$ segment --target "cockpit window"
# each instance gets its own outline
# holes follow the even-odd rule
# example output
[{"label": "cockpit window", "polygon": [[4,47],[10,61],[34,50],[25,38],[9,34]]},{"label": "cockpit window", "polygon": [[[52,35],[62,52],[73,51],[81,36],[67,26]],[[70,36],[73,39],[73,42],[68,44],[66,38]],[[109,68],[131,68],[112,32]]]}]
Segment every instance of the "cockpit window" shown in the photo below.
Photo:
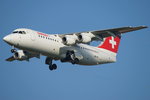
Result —
[{"label": "cockpit window", "polygon": [[18,31],[14,31],[13,33],[18,33]]},{"label": "cockpit window", "polygon": [[25,34],[27,33],[24,31],[14,31],[13,33]]},{"label": "cockpit window", "polygon": [[20,34],[22,34],[22,31],[19,31]]}]

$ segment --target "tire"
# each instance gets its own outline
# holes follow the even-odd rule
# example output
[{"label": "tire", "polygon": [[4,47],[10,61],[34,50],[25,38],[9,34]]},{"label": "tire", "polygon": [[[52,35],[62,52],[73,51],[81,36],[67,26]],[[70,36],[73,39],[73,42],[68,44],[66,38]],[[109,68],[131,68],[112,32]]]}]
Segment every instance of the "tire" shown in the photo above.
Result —
[{"label": "tire", "polygon": [[52,67],[55,71],[57,69],[57,65],[55,64],[53,64]]},{"label": "tire", "polygon": [[52,72],[53,68],[50,64],[49,69],[50,70],[51,70]]}]

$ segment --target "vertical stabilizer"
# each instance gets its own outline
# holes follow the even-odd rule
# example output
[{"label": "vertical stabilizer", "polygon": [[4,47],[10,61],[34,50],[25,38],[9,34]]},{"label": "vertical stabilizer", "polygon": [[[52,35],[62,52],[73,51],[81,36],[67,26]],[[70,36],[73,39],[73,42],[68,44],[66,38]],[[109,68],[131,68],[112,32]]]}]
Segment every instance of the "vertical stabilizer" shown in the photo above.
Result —
[{"label": "vertical stabilizer", "polygon": [[98,48],[102,48],[112,52],[117,53],[118,51],[119,46],[121,37],[120,36],[116,36],[116,37],[111,36],[109,37],[104,38],[104,40],[98,47]]}]

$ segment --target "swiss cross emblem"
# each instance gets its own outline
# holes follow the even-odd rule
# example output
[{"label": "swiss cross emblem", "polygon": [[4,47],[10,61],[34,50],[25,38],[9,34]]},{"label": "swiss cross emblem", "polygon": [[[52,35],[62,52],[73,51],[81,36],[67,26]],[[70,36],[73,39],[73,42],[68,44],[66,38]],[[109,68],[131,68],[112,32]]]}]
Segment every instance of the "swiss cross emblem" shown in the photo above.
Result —
[{"label": "swiss cross emblem", "polygon": [[111,40],[109,40],[110,45],[111,43],[112,49],[114,49],[114,46],[117,45],[115,39],[114,41],[114,37],[112,35]]}]

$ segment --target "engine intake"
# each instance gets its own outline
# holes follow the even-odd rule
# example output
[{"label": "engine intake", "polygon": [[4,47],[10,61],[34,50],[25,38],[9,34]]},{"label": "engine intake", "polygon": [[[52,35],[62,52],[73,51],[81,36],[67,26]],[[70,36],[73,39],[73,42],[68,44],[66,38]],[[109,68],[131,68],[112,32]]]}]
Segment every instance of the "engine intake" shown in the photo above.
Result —
[{"label": "engine intake", "polygon": [[14,53],[14,58],[17,60],[24,60],[28,59],[28,57],[27,52],[26,52],[22,50],[19,50]]},{"label": "engine intake", "polygon": [[76,44],[76,43],[78,39],[79,38],[75,35],[66,35],[66,36],[62,38],[62,40],[63,44],[68,45],[72,45]]},{"label": "engine intake", "polygon": [[79,42],[86,43],[92,42],[91,41],[94,36],[95,37],[92,33],[82,33],[78,36]]}]

